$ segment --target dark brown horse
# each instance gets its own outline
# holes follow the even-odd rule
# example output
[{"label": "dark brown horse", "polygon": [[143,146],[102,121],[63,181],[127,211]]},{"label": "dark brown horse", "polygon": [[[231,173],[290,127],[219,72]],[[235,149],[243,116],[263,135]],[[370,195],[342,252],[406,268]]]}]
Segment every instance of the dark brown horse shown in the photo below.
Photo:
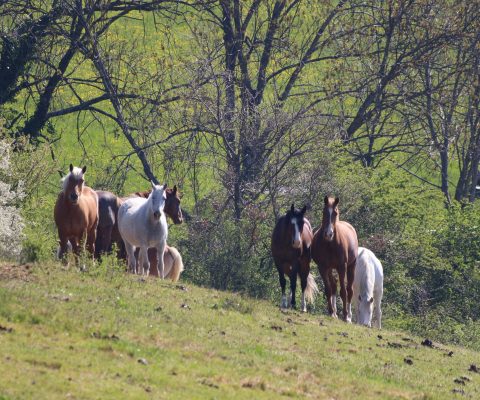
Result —
[{"label": "dark brown horse", "polygon": [[[97,191],[99,202],[99,222],[97,230],[97,235],[95,257],[99,258],[102,252],[111,252],[113,243],[116,243],[119,250],[119,255],[125,259],[125,253],[123,249],[123,241],[118,230],[117,220],[118,210],[123,201],[123,199],[116,196],[112,193],[107,191]],[[181,224],[183,221],[182,211],[180,207],[180,200],[178,191],[176,186],[172,189],[165,189],[166,197],[164,210],[165,214],[171,218],[175,224]],[[148,198],[150,190],[142,192],[137,192],[131,196],[136,196]]]},{"label": "dark brown horse", "polygon": [[313,260],[317,263],[319,271],[324,283],[329,315],[333,317],[337,317],[336,303],[337,281],[333,274],[333,268],[338,272],[340,284],[340,293],[343,304],[343,317],[345,321],[351,322],[352,313],[351,310],[351,303],[353,295],[353,286],[356,262],[358,254],[358,243],[356,231],[349,223],[339,220],[339,212],[338,208],[339,198],[330,198],[326,196],[324,200],[323,218],[321,227],[316,231],[313,238],[311,252]]},{"label": "dark brown horse", "polygon": [[97,236],[95,246],[95,258],[100,258],[102,253],[110,253],[112,250],[112,244],[117,242],[117,247],[121,241],[122,243],[118,229],[117,220],[118,210],[122,202],[122,200],[111,192],[98,190],[96,191],[99,201],[99,221],[97,229]]},{"label": "dark brown horse", "polygon": [[302,292],[301,309],[306,313],[306,300],[313,303],[315,295],[318,291],[318,288],[313,277],[310,273],[310,267],[311,255],[310,248],[312,241],[312,229],[310,223],[304,216],[306,210],[306,206],[301,210],[295,209],[293,203],[290,210],[278,220],[273,231],[271,243],[271,249],[273,258],[278,271],[282,293],[281,308],[287,308],[288,306],[285,290],[286,284],[285,274],[289,277],[291,290],[290,297],[291,308],[295,308],[295,297],[297,274],[300,276]]},{"label": "dark brown horse", "polygon": [[70,172],[62,179],[63,183],[63,190],[59,194],[54,209],[54,219],[58,230],[60,246],[58,253],[58,257],[62,259],[67,250],[69,241],[75,254],[78,256],[82,248],[86,246],[89,252],[93,255],[95,251],[95,247],[96,231],[99,218],[98,213],[98,197],[94,190],[84,184],[84,175],[86,171],[86,167],[81,168],[75,167],[70,163]]}]

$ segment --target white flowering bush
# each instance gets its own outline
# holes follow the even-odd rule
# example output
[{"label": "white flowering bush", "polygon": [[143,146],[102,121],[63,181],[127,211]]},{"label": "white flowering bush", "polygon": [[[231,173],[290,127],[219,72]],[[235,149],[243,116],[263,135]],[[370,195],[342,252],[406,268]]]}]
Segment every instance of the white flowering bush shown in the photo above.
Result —
[{"label": "white flowering bush", "polygon": [[24,225],[19,207],[21,200],[25,197],[23,185],[22,181],[15,182],[12,170],[11,155],[11,149],[9,143],[4,140],[0,140],[0,259],[18,259],[21,253],[23,236],[22,232]]}]

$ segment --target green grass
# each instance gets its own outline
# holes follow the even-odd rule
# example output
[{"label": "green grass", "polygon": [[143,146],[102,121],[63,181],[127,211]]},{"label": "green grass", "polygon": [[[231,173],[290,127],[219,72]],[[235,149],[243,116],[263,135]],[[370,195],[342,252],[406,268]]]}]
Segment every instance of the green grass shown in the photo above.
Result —
[{"label": "green grass", "polygon": [[[473,398],[480,396],[480,375],[468,371],[469,365],[479,361],[478,353],[462,348],[437,344],[435,348],[421,346],[421,339],[401,332],[368,329],[294,311],[282,312],[273,304],[230,293],[149,279],[145,281],[114,269],[106,270],[104,266],[94,267],[85,274],[52,263],[32,266],[27,272],[23,267],[8,268],[5,264],[0,266],[0,383],[0,399],[111,398],[225,399],[315,398],[359,399],[364,398],[449,399],[457,396],[451,391],[457,387]],[[464,385],[453,383],[462,376],[469,378]],[[412,359],[413,365],[406,364],[404,358]]]}]

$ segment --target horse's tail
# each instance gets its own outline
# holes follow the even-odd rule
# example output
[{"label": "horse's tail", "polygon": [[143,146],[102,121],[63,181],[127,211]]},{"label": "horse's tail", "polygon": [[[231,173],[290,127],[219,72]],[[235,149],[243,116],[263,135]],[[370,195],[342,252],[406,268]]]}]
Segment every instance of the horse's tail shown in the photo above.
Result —
[{"label": "horse's tail", "polygon": [[305,297],[306,301],[312,304],[314,303],[315,297],[319,292],[319,290],[314,276],[310,273],[309,274],[307,278],[307,284],[304,294],[305,292]]},{"label": "horse's tail", "polygon": [[184,267],[181,255],[175,247],[169,246],[169,250],[171,255],[173,259],[173,265],[167,277],[168,278],[169,278],[174,282],[178,281],[179,278],[182,271],[184,271]]}]

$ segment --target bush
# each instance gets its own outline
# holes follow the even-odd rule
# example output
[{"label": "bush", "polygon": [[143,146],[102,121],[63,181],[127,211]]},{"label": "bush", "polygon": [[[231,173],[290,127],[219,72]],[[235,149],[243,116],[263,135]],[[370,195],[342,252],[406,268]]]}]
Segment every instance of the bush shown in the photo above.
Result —
[{"label": "bush", "polygon": [[246,293],[255,297],[269,297],[276,284],[276,271],[272,264],[270,256],[270,223],[266,223],[264,213],[258,208],[252,207],[245,211],[243,220],[235,221],[226,211],[218,214],[218,210],[208,212],[204,215],[215,215],[215,219],[208,219],[204,216],[197,215],[189,224],[188,238],[181,242],[182,254],[186,267],[183,277],[197,284],[223,290],[232,290]]}]

